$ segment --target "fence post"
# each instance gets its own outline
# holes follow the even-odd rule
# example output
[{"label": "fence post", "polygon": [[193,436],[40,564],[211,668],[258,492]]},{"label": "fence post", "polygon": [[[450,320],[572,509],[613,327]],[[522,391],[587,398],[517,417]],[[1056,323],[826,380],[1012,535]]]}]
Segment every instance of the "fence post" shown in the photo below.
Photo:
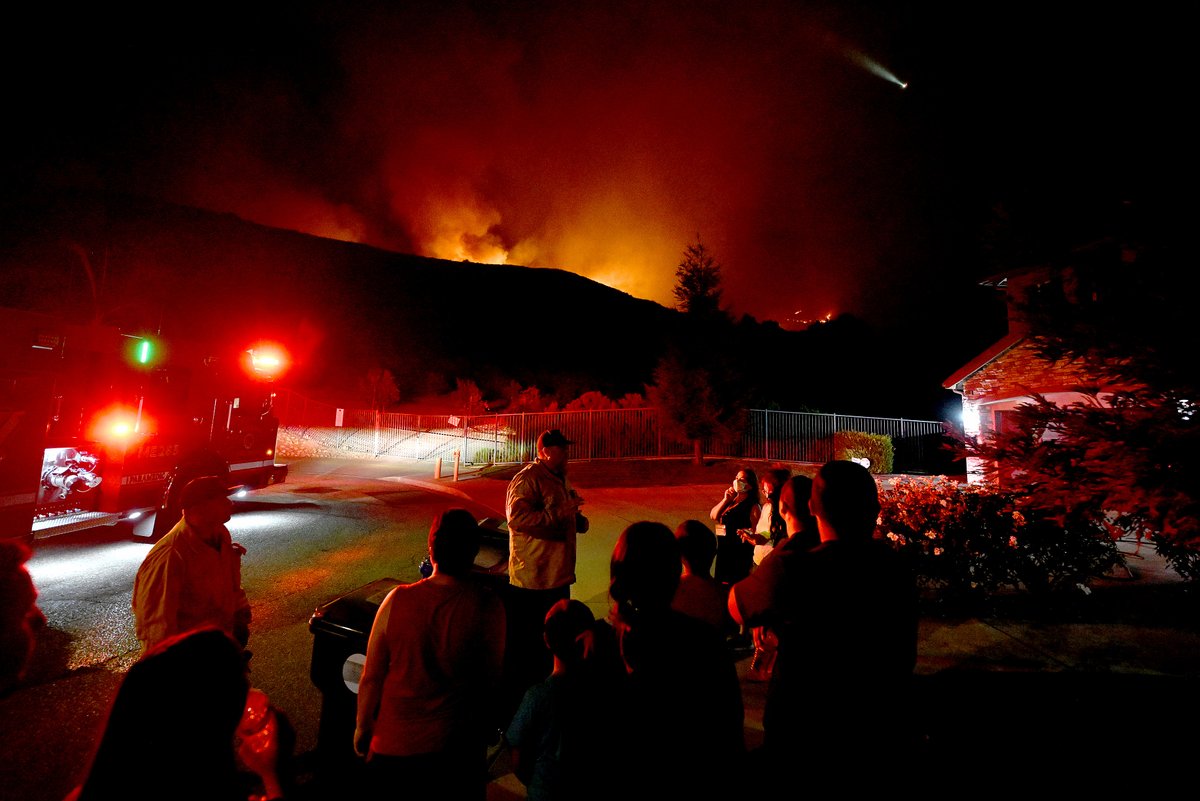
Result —
[{"label": "fence post", "polygon": [[662,458],[663,454],[662,429],[661,420],[661,410],[655,409],[653,418],[655,422],[655,426],[657,442],[657,455]]},{"label": "fence post", "polygon": [[[470,424],[470,416],[464,416],[462,421],[463,425],[463,431],[462,433],[463,443],[460,450],[464,456],[468,446],[468,432]],[[459,452],[456,450],[455,461],[455,480],[458,481],[458,472]]]},{"label": "fence post", "polygon": [[594,410],[588,410],[588,458],[590,461],[593,457],[594,431],[593,420]]},{"label": "fence post", "polygon": [[764,410],[763,417],[764,447],[764,461],[770,461],[770,428],[769,424],[771,412],[770,410]]},{"label": "fence post", "polygon": [[435,479],[440,479],[442,476],[442,457],[438,456],[435,463],[434,476]]},{"label": "fence post", "polygon": [[453,453],[454,460],[453,469],[453,479],[456,483],[459,481],[460,463],[460,451],[456,450]]}]

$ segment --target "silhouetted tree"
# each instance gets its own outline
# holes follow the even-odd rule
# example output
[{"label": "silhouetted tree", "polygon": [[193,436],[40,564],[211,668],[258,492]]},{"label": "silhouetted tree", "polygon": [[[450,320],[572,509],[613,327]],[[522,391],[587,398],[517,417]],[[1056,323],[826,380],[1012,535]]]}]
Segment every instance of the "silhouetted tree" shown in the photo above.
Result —
[{"label": "silhouetted tree", "polygon": [[456,387],[453,393],[453,400],[456,408],[468,415],[474,414],[482,409],[483,394],[477,385],[473,380],[458,378],[456,382]]},{"label": "silhouetted tree", "polygon": [[601,392],[592,390],[583,394],[563,406],[563,411],[609,410],[617,408],[617,404]]},{"label": "silhouetted tree", "polygon": [[386,368],[375,367],[368,370],[363,383],[364,392],[369,397],[371,409],[378,412],[386,409],[397,402],[401,396],[392,371]]},{"label": "silhouetted tree", "polygon": [[676,271],[676,284],[673,291],[679,309],[686,313],[702,316],[715,316],[720,313],[721,287],[721,266],[698,237],[696,243],[688,245],[684,253],[684,257]]},{"label": "silhouetted tree", "polygon": [[702,463],[704,441],[708,439],[731,441],[739,436],[744,426],[745,410],[744,399],[735,390],[729,373],[721,369],[719,361],[715,362],[712,368],[699,363],[680,348],[672,347],[660,361],[654,373],[654,384],[647,389],[649,404],[661,410],[667,430],[692,441],[694,463]]}]

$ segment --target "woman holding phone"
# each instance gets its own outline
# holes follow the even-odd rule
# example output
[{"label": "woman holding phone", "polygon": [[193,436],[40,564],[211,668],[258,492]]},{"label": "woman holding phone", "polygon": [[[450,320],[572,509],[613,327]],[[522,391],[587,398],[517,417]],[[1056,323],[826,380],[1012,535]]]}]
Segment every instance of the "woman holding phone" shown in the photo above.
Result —
[{"label": "woman holding phone", "polygon": [[730,585],[748,576],[753,564],[753,544],[743,539],[738,531],[746,529],[753,531],[757,526],[761,510],[759,503],[759,489],[757,476],[752,469],[743,469],[738,471],[731,485],[726,488],[721,499],[710,511],[710,518],[715,522],[718,546],[713,577],[722,584]]}]

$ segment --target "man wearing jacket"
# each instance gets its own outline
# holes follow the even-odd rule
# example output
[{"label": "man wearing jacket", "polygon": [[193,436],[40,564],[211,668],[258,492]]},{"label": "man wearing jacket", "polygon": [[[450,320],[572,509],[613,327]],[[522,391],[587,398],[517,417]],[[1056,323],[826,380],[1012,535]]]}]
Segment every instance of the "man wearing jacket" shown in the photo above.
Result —
[{"label": "man wearing jacket", "polygon": [[245,647],[249,635],[250,607],[241,584],[241,558],[246,549],[232,541],[225,525],[230,519],[233,506],[224,480],[217,476],[203,476],[188,483],[181,496],[182,518],[148,553],[138,571],[135,581],[132,602],[137,634],[144,652],[165,639],[201,626],[215,625]]},{"label": "man wearing jacket", "polygon": [[506,499],[506,512],[509,534],[508,641],[506,651],[506,672],[510,706],[514,709],[526,689],[547,676],[552,668],[552,657],[542,637],[545,615],[558,600],[570,598],[570,585],[575,582],[576,534],[588,531],[588,521],[580,511],[583,501],[567,479],[568,446],[572,444],[557,428],[540,433],[537,443],[537,458],[518,472],[509,484]]}]

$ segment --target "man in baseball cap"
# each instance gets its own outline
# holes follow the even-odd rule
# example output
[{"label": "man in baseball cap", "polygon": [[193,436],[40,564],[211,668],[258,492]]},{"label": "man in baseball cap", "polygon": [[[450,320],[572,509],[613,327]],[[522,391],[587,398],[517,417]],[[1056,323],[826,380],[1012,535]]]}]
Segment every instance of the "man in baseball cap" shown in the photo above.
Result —
[{"label": "man in baseball cap", "polygon": [[222,479],[217,476],[202,476],[191,481],[186,485],[181,497],[181,507],[185,510],[218,498],[228,498],[228,489]]},{"label": "man in baseball cap", "polygon": [[539,452],[548,447],[566,447],[575,443],[567,438],[558,428],[544,431],[539,435],[537,445]]},{"label": "man in baseball cap", "polygon": [[506,498],[506,511],[509,533],[508,639],[506,657],[507,700],[514,711],[527,688],[545,678],[553,667],[552,657],[543,639],[543,623],[547,613],[558,601],[570,598],[570,585],[575,582],[576,534],[588,531],[588,519],[580,512],[583,501],[567,478],[568,447],[573,444],[558,428],[542,431],[537,440],[537,458],[518,472],[510,482]]},{"label": "man in baseball cap", "polygon": [[231,519],[233,507],[225,480],[217,476],[203,476],[188,482],[181,495],[182,518],[147,554],[136,576],[132,602],[137,635],[143,646],[143,652],[164,639],[203,625],[216,625],[244,646],[249,636],[250,608],[241,583],[240,565],[245,549],[232,541],[225,524]]}]

